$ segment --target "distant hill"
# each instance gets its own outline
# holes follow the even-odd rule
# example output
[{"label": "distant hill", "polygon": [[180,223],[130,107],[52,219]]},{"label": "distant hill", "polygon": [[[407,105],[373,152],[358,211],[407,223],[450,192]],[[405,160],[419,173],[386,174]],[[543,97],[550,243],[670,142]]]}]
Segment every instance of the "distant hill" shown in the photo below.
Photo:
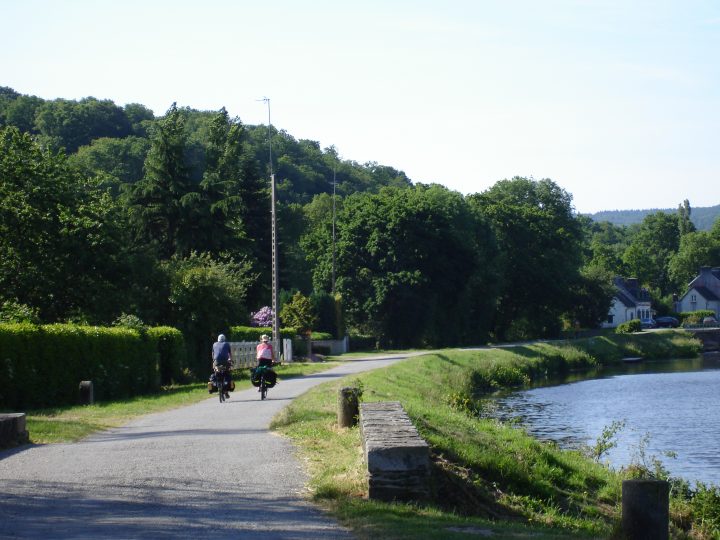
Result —
[{"label": "distant hill", "polygon": [[[647,215],[659,212],[670,213],[677,213],[677,208],[673,209],[656,209],[634,210],[619,210],[603,211],[592,214],[585,214],[594,221],[599,222],[606,221],[616,225],[626,226],[641,223]],[[709,230],[717,219],[720,218],[720,204],[710,207],[692,207],[691,220],[698,230]]]}]

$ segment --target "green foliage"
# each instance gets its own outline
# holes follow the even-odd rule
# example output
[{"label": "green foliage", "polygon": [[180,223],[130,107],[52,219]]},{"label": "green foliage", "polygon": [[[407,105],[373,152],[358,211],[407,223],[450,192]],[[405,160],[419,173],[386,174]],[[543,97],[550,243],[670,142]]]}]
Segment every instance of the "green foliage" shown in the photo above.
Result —
[{"label": "green foliage", "polygon": [[26,324],[2,324],[0,330],[0,407],[14,409],[75,403],[78,398],[78,385],[81,380],[93,380],[96,399],[106,400],[146,393],[157,389],[158,379],[158,351],[151,341],[142,337],[137,331],[124,328],[112,328],[66,325],[59,324],[38,326]]},{"label": "green foliage", "polygon": [[355,334],[349,334],[349,347],[351,351],[369,351],[376,350],[378,345],[378,338],[375,336]]},{"label": "green foliage", "polygon": [[228,330],[231,322],[240,319],[247,310],[245,304],[245,297],[253,277],[248,263],[244,261],[238,262],[230,258],[216,259],[210,255],[192,253],[186,258],[173,257],[163,265],[170,280],[169,299],[171,307],[169,318],[173,326],[183,331],[188,347],[190,369],[197,373],[207,368],[207,360],[212,342],[219,332]]},{"label": "green foliage", "polygon": [[5,300],[0,306],[0,323],[23,323],[38,324],[40,321],[37,309],[31,308],[31,307],[12,300]]},{"label": "green foliage", "polygon": [[162,385],[171,385],[177,383],[184,382],[184,371],[187,365],[187,352],[184,338],[182,333],[177,329],[170,327],[153,327],[147,329],[147,336],[154,343],[159,354],[159,367],[160,381]]},{"label": "green foliage", "polygon": [[560,329],[559,321],[562,314],[572,310],[579,300],[573,292],[580,287],[581,248],[583,231],[579,220],[574,216],[571,196],[549,179],[535,181],[531,179],[517,177],[510,180],[503,180],[481,194],[470,198],[492,225],[502,254],[499,261],[500,274],[502,278],[500,295],[495,316],[495,334],[500,341],[510,336],[557,336]]},{"label": "green foliage", "polygon": [[[495,245],[489,226],[461,195],[438,185],[420,186],[409,189],[382,189],[376,194],[357,194],[346,198],[342,211],[338,214],[337,269],[337,290],[342,296],[348,327],[355,332],[377,335],[388,345],[399,346],[478,342],[486,336],[495,299],[494,270]],[[332,254],[329,243],[326,250],[313,258],[326,260],[322,268],[329,268],[328,261]]]},{"label": "green foliage", "polygon": [[681,312],[679,315],[682,326],[690,326],[695,325],[702,324],[705,317],[715,317],[716,315],[715,311],[711,310],[696,310],[698,311],[686,312]]},{"label": "green foliage", "polygon": [[639,319],[632,319],[634,320],[627,321],[618,325],[615,330],[617,334],[626,334],[638,332],[642,331],[641,322]]},{"label": "green foliage", "polygon": [[[272,335],[272,327],[231,326],[228,338],[229,341],[242,342],[259,342],[260,338],[263,334]],[[298,333],[295,328],[280,328],[280,334],[281,338],[291,339],[295,337]]]},{"label": "green foliage", "polygon": [[319,321],[314,307],[309,298],[298,292],[293,295],[292,299],[284,304],[280,313],[280,318],[284,323],[297,329],[299,333],[305,334],[311,331]]},{"label": "green foliage", "polygon": [[677,215],[659,212],[646,216],[623,256],[623,260],[630,274],[641,278],[642,283],[652,288],[659,289],[662,296],[672,291],[670,277],[668,271],[668,265],[673,255],[677,252],[680,242],[680,235]]}]

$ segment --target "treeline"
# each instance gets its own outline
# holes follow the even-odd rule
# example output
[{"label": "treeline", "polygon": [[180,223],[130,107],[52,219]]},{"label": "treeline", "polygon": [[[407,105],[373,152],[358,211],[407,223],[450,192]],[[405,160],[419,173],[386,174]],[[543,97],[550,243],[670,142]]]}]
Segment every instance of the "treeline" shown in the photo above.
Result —
[{"label": "treeline", "polygon": [[[674,209],[644,209],[642,210],[611,210],[598,212],[586,215],[594,221],[599,222],[607,221],[615,225],[627,226],[640,224],[646,216],[659,212],[668,213],[674,213]],[[709,207],[699,207],[693,208],[691,220],[696,229],[706,231],[710,230],[717,219],[720,218],[720,204]]]},{"label": "treeline", "polygon": [[[565,325],[595,326],[608,314],[613,274],[638,276],[664,299],[699,264],[720,264],[714,247],[720,240],[720,225],[705,233],[693,231],[688,203],[676,214],[655,214],[637,227],[620,227],[596,223],[573,212],[571,195],[549,180],[518,178],[500,181],[482,193],[466,196],[437,185],[414,184],[402,172],[383,165],[340,160],[335,150],[264,126],[246,126],[225,111],[198,111],[173,105],[159,118],[141,104],[121,106],[95,99],[46,101],[3,88],[0,95],[0,319],[107,324],[134,317],[149,325],[170,325],[182,331],[190,348],[191,367],[205,365],[208,343],[217,332],[248,323],[251,313],[270,303],[270,240],[268,136],[272,141],[275,174],[278,181],[278,226],[281,303],[299,291],[311,298],[317,312],[316,330],[372,335],[388,346],[440,346],[557,335]],[[333,198],[332,178],[336,178],[337,198]]]}]

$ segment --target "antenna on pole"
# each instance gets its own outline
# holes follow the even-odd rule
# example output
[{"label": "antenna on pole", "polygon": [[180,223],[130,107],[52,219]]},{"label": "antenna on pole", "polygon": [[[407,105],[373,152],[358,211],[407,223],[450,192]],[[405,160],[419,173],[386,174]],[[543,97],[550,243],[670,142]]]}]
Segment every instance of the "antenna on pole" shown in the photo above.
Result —
[{"label": "antenna on pole", "polygon": [[276,187],[275,176],[273,172],[272,155],[272,132],[270,102],[270,98],[264,97],[256,101],[261,101],[267,104],[268,118],[268,135],[269,157],[269,164],[271,188],[271,222],[272,262],[272,300],[273,322],[272,328],[274,346],[279,349],[280,343],[278,304],[278,263],[277,240],[276,198]]}]

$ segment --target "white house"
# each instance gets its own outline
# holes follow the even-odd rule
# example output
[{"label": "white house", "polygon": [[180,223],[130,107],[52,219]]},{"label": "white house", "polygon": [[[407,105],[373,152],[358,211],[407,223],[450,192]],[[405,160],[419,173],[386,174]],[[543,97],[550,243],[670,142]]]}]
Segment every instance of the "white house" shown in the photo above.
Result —
[{"label": "white house", "polygon": [[678,300],[678,311],[683,312],[702,310],[713,310],[717,319],[720,315],[720,267],[714,267],[704,266],[700,268],[700,274],[689,283],[687,292]]},{"label": "white house", "polygon": [[607,319],[602,325],[603,328],[613,328],[627,321],[634,319],[652,318],[651,300],[647,289],[641,288],[637,279],[633,278],[625,279],[621,277],[615,277],[613,281],[616,289],[608,315]]}]

